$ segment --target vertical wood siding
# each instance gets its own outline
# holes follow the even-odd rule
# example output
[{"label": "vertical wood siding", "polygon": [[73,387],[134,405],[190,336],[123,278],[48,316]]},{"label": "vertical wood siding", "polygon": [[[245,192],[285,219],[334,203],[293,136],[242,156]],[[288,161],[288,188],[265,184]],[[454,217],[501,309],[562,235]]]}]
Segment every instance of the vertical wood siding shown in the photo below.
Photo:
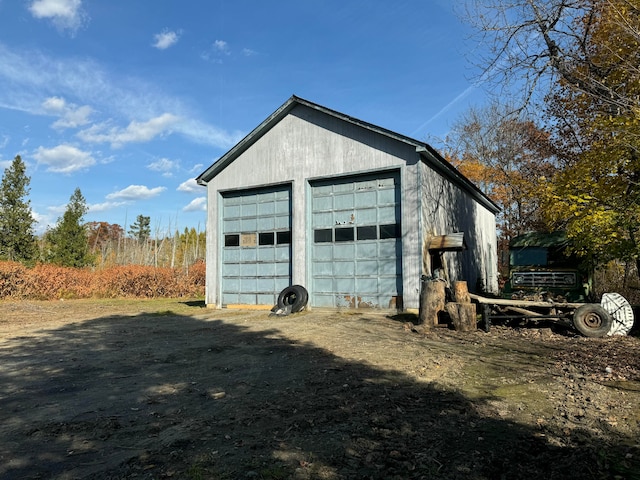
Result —
[{"label": "vertical wood siding", "polygon": [[[426,164],[421,164],[421,198],[422,230],[423,246],[433,236],[456,232],[464,232],[467,249],[461,252],[445,252],[450,280],[466,280],[471,291],[483,290],[494,293],[498,292],[497,263],[497,248],[495,215],[475,200],[467,193],[440,175]],[[424,266],[426,273],[430,272],[428,255],[425,250]]]}]

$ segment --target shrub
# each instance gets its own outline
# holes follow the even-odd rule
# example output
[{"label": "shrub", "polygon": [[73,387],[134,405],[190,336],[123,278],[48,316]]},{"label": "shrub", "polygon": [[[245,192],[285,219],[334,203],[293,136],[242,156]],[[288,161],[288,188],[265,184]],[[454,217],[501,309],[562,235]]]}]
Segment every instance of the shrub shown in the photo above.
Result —
[{"label": "shrub", "polygon": [[27,280],[24,293],[26,297],[33,299],[47,300],[52,299],[59,299],[88,298],[94,296],[94,274],[88,269],[81,268],[63,267],[50,264],[39,264],[27,272]]},{"label": "shrub", "polygon": [[102,291],[100,296],[115,297],[137,297],[148,298],[176,296],[176,273],[173,269],[167,268],[159,268],[137,265],[111,267],[100,272],[101,284]]},{"label": "shrub", "polygon": [[0,298],[21,298],[24,291],[26,267],[17,262],[4,261],[0,263]]},{"label": "shrub", "polygon": [[194,265],[187,271],[165,267],[161,268],[137,265],[118,266],[94,271],[87,268],[62,267],[49,264],[40,264],[30,269],[17,262],[0,262],[0,299],[37,299],[42,300],[101,297],[115,298],[122,297],[154,298],[159,297],[200,297],[204,295],[205,265],[201,262]]}]

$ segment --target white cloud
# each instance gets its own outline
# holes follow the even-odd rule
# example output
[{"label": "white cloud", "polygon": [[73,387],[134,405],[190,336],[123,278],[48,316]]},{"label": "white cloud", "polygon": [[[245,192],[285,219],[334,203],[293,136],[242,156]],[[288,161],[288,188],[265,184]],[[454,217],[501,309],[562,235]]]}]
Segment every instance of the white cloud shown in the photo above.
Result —
[{"label": "white cloud", "polygon": [[51,20],[56,27],[62,30],[67,29],[73,33],[87,21],[88,17],[81,9],[82,0],[33,0],[30,4],[28,8],[31,13],[35,18]]},{"label": "white cloud", "polygon": [[[51,58],[38,51],[24,51],[10,50],[0,42],[0,107],[37,115],[45,113],[42,98],[56,98],[49,106],[53,108],[70,107],[79,115],[88,114],[87,110],[76,105],[90,105],[94,115],[97,111],[112,118],[84,131],[90,142],[111,142],[118,146],[132,136],[136,128],[145,124],[144,119],[168,119],[167,115],[173,115],[174,130],[193,142],[227,150],[244,136],[236,132],[230,132],[199,120],[180,100],[165,94],[153,84],[131,77],[114,77],[99,64],[84,58]],[[122,118],[138,120],[125,128],[113,127]],[[66,99],[75,99],[73,105]]]},{"label": "white cloud", "polygon": [[93,213],[107,211],[127,204],[127,202],[102,202],[104,203],[92,204],[87,205],[89,212]]},{"label": "white cloud", "polygon": [[222,56],[227,56],[231,55],[230,49],[226,41],[222,40],[215,40],[209,49],[201,54],[201,58],[206,61],[208,61],[219,64],[223,64]]},{"label": "white cloud", "polygon": [[32,216],[36,223],[35,226],[35,233],[38,235],[44,234],[48,227],[52,227],[55,223],[51,215],[43,215],[33,210],[31,212]]},{"label": "white cloud", "polygon": [[84,141],[92,143],[110,143],[113,148],[118,148],[127,143],[138,143],[150,141],[157,136],[166,133],[171,133],[171,128],[180,118],[168,112],[144,122],[132,121],[126,128],[108,127],[107,124],[97,124],[78,133],[78,137]]},{"label": "white cloud", "polygon": [[41,104],[46,113],[61,117],[51,125],[54,129],[75,128],[85,125],[89,123],[89,118],[94,111],[90,106],[86,105],[80,107],[74,104],[68,104],[64,98],[58,97],[49,97]]},{"label": "white cloud", "polygon": [[106,200],[125,200],[123,201],[142,200],[155,197],[167,189],[164,187],[159,187],[151,188],[141,185],[130,185],[124,189],[111,193],[106,196]]},{"label": "white cloud", "polygon": [[212,44],[214,51],[221,53],[222,53],[226,55],[230,55],[230,52],[229,47],[226,41],[222,40],[217,40]]},{"label": "white cloud", "polygon": [[199,194],[203,192],[204,187],[197,184],[195,178],[192,178],[185,181],[178,186],[177,191],[189,193],[197,193]]},{"label": "white cloud", "polygon": [[[68,206],[67,204],[64,204],[60,205],[55,205],[46,207],[47,211],[51,213],[51,215],[47,215],[42,218],[48,218],[50,219],[52,214],[53,215],[60,216],[62,216],[66,210]],[[55,224],[55,221],[52,221],[51,224]]]},{"label": "white cloud", "polygon": [[93,113],[93,109],[89,106],[85,105],[76,108],[74,107],[65,112],[65,115],[53,124],[53,128],[76,128],[88,124],[90,115]]},{"label": "white cloud", "polygon": [[242,51],[242,54],[247,57],[257,55],[258,52],[248,48],[244,48]]},{"label": "white cloud", "polygon": [[187,212],[198,211],[206,211],[207,201],[206,202],[206,197],[198,197],[190,202],[188,205],[183,208],[183,211]]},{"label": "white cloud", "polygon": [[66,102],[63,98],[57,97],[48,97],[42,104],[43,108],[47,111],[53,113],[59,114],[64,112],[66,108]]},{"label": "white cloud", "polygon": [[178,42],[180,36],[180,32],[164,30],[163,32],[154,35],[155,42],[152,46],[158,49],[163,50],[168,48],[172,46]]},{"label": "white cloud", "polygon": [[147,165],[147,169],[148,168],[153,171],[167,171],[175,169],[178,165],[178,162],[166,158],[162,158],[157,161],[151,163]]},{"label": "white cloud", "polygon": [[95,165],[96,161],[89,152],[83,151],[73,146],[66,144],[62,144],[50,149],[40,146],[33,155],[39,164],[47,165],[47,171],[58,173],[71,173],[76,171],[83,170]]},{"label": "white cloud", "polygon": [[152,171],[161,172],[163,176],[167,177],[171,177],[175,169],[179,166],[178,162],[166,158],[162,158],[158,160],[149,164],[147,164],[147,168]]}]

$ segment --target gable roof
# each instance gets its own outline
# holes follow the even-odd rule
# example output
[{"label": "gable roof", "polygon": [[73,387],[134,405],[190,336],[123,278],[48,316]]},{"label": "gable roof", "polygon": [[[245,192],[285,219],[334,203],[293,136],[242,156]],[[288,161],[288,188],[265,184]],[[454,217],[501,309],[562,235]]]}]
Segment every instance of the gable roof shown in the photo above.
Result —
[{"label": "gable roof", "polygon": [[428,164],[448,179],[470,194],[487,208],[494,213],[499,212],[499,207],[474,184],[463,175],[428,144],[389,130],[355,118],[309,101],[296,96],[292,95],[286,102],[262,122],[239,142],[196,178],[198,185],[205,185],[216,176],[271,129],[275,125],[288,115],[290,111],[298,105],[302,105],[341,120],[406,144],[414,146],[422,161]]}]

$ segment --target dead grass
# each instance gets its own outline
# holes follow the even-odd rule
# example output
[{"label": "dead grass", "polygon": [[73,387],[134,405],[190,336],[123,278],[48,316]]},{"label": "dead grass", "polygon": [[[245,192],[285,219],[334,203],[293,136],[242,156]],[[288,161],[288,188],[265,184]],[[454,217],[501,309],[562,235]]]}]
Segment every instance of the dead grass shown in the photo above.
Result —
[{"label": "dead grass", "polygon": [[405,328],[406,317],[395,319],[379,312],[304,312],[286,317],[271,317],[267,311],[208,310],[200,299],[104,300],[0,301],[0,478],[254,478],[261,479],[442,478],[483,479],[506,478],[633,478],[640,469],[640,382],[638,338],[587,339],[538,329],[493,328],[492,332],[457,333],[441,327],[424,336]]}]

